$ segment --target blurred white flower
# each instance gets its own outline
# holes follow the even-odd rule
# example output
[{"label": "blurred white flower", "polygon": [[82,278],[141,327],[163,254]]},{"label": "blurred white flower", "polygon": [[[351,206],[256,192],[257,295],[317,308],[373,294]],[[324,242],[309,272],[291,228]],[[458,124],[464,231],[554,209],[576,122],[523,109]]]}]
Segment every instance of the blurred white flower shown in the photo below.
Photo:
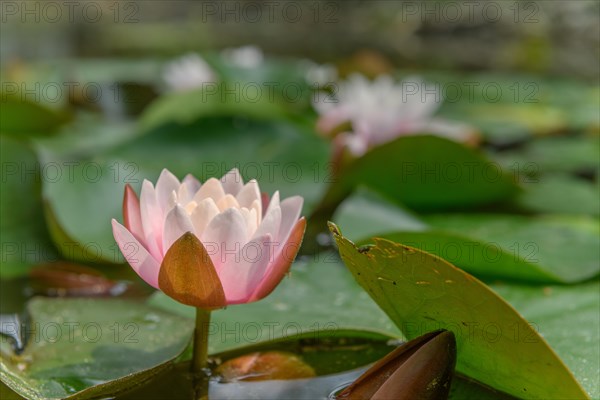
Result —
[{"label": "blurred white flower", "polygon": [[337,85],[335,93],[329,95],[321,94],[313,104],[320,116],[316,130],[325,135],[335,134],[343,124],[351,124],[351,131],[341,133],[337,143],[345,145],[356,155],[362,155],[371,147],[390,141],[402,135],[419,134],[434,134],[463,142],[473,142],[478,135],[474,129],[464,124],[460,124],[432,117],[442,102],[441,95],[437,88],[427,84],[419,78],[408,78],[398,84],[389,76],[381,76],[371,82],[362,75],[355,74]]},{"label": "blurred white flower", "polygon": [[224,49],[222,53],[223,58],[232,64],[239,67],[244,68],[254,68],[258,67],[262,63],[264,59],[264,55],[261,49],[253,45],[249,45],[236,48],[232,48]]},{"label": "blurred white flower", "polygon": [[202,87],[205,83],[214,83],[217,79],[216,74],[207,62],[197,54],[190,53],[179,58],[169,63],[166,67],[163,74],[163,78],[167,85],[171,91],[184,91],[191,90]]},{"label": "blurred white flower", "polygon": [[335,66],[331,64],[319,64],[311,62],[310,63],[307,68],[305,75],[306,82],[314,87],[321,88],[329,84],[335,83],[338,78],[338,74],[337,70]]}]

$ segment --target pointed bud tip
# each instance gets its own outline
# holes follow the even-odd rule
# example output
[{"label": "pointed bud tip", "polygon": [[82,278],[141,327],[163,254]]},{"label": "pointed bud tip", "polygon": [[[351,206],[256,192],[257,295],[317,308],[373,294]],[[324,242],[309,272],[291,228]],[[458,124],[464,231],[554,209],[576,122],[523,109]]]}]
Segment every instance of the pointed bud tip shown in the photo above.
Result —
[{"label": "pointed bud tip", "polygon": [[349,400],[366,398],[381,399],[393,398],[400,400],[410,400],[414,399],[431,400],[447,399],[456,362],[456,341],[453,333],[445,330],[440,330],[428,333],[403,344],[376,363],[353,383],[337,395],[336,398]]}]

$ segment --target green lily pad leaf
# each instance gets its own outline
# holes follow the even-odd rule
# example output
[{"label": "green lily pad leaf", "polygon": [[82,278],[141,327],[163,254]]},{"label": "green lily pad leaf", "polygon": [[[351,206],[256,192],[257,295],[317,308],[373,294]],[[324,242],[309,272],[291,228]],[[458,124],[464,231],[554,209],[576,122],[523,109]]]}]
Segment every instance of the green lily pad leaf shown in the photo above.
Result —
[{"label": "green lily pad leaf", "polygon": [[597,131],[600,124],[600,120],[597,111],[600,104],[597,85],[570,79],[549,79],[534,75],[493,73],[473,73],[438,71],[423,71],[422,75],[429,81],[439,84],[446,101],[442,104],[439,115],[449,119],[459,120],[477,126],[487,138],[499,143],[530,137],[534,135],[547,135],[568,129]]},{"label": "green lily pad leaf", "polygon": [[282,58],[268,57],[262,60],[262,62],[253,67],[247,68],[233,63],[219,53],[206,53],[203,57],[212,65],[222,79],[228,82],[252,82],[263,83],[270,82],[274,87],[280,89],[284,84],[293,82],[297,83],[305,81],[305,75],[306,65],[302,64],[306,61],[289,58]]},{"label": "green lily pad leaf", "polygon": [[597,356],[600,352],[600,282],[596,280],[573,286],[556,285],[543,287],[512,283],[495,283],[490,286],[520,312],[539,332],[548,342],[575,375],[593,399],[600,398],[600,360]]},{"label": "green lily pad leaf", "polygon": [[124,185],[129,182],[138,193],[144,178],[155,182],[163,168],[167,168],[181,179],[190,172],[203,182],[210,177],[220,177],[236,166],[246,179],[257,179],[263,192],[272,193],[278,189],[283,197],[301,194],[305,200],[304,214],[323,192],[325,176],[323,169],[328,156],[327,145],[323,139],[308,134],[294,124],[235,120],[230,118],[203,119],[187,126],[168,125],[84,159],[70,158],[59,154],[53,159],[50,155],[44,158],[46,163],[56,163],[63,173],[60,179],[46,179],[43,183],[43,196],[47,204],[46,215],[52,226],[53,238],[66,258],[87,262],[94,261],[121,262],[120,253],[114,242],[110,222],[111,218],[121,219]]},{"label": "green lily pad leaf", "polygon": [[[153,59],[122,59],[114,58],[108,59],[104,58],[92,59],[87,58],[85,59],[74,59],[68,60],[64,63],[58,62],[56,66],[63,70],[68,69],[70,76],[78,82],[129,82],[154,84],[161,79],[162,68],[162,64],[159,60]],[[117,88],[111,87],[110,95],[114,95],[114,98],[119,99]]]},{"label": "green lily pad leaf", "polygon": [[249,97],[241,92],[232,92],[225,85],[208,84],[207,88],[168,94],[159,98],[149,105],[141,118],[142,128],[147,130],[155,128],[167,123],[174,122],[185,124],[191,123],[200,118],[208,116],[239,116],[269,120],[278,117],[282,118],[286,115],[286,111],[281,102],[270,100],[268,96],[257,95],[256,100],[250,101],[255,97]]},{"label": "green lily pad leaf", "polygon": [[[515,150],[502,152],[492,155],[500,164],[518,174],[533,177],[537,176],[543,173],[551,173],[558,172],[569,173],[576,172],[598,174],[600,166],[600,137],[592,135],[588,136],[574,136],[539,138],[531,141],[522,147]],[[535,179],[530,179],[525,182],[535,182]]]},{"label": "green lily pad leaf", "polygon": [[[108,151],[112,148],[132,140],[143,133],[136,130],[135,123],[127,121],[111,122],[97,115],[81,113],[78,118],[54,136],[45,138],[36,138],[33,143],[41,163],[59,162],[60,172],[69,175],[69,163],[83,162],[87,158],[93,157],[94,155]],[[57,174],[50,174],[48,181],[54,181]],[[88,169],[93,168],[89,165]]]},{"label": "green lily pad leaf", "polygon": [[453,331],[456,337],[458,350],[457,371],[500,391],[522,398],[564,399],[589,397],[560,359],[533,327],[506,302],[485,285],[470,275],[437,257],[413,248],[382,239],[375,239],[375,245],[366,249],[360,249],[343,237],[337,227],[331,223],[330,227],[338,246],[343,260],[358,282],[372,297],[409,339],[416,337],[431,330],[443,328]]},{"label": "green lily pad leaf", "polygon": [[[242,369],[249,368],[258,353],[281,352],[297,357],[318,375],[309,379],[273,380],[264,380],[256,381],[242,379],[236,382],[224,383],[216,378],[211,380],[209,390],[210,398],[246,399],[251,398],[272,398],[276,395],[277,399],[303,399],[328,398],[330,394],[337,392],[357,378],[368,368],[368,364],[382,358],[399,343],[388,336],[367,331],[356,331],[340,329],[335,331],[324,331],[317,333],[300,334],[259,343],[211,355],[212,359],[219,365],[239,357],[248,356],[237,365]],[[176,399],[189,399],[193,392],[188,372],[189,362],[181,362],[162,372],[148,383],[116,397],[119,400],[143,398],[161,400],[165,398]],[[461,376],[456,376],[453,381],[450,399],[463,400],[479,400],[483,398],[490,400],[514,399]]]},{"label": "green lily pad leaf", "polygon": [[474,380],[459,374],[455,374],[450,390],[449,400],[480,400],[484,399],[489,400],[515,400],[518,398],[493,389]]},{"label": "green lily pad leaf", "polygon": [[35,136],[45,136],[56,132],[60,126],[69,121],[70,117],[66,112],[52,109],[37,103],[22,99],[17,96],[4,94],[0,93],[2,112],[0,119],[0,133],[8,135],[20,137]]},{"label": "green lily pad leaf", "polygon": [[[298,260],[292,267],[290,277],[285,279],[272,294],[259,302],[241,305],[230,306],[225,310],[217,310],[211,314],[211,336],[209,340],[209,351],[213,353],[270,340],[289,337],[302,333],[321,336],[344,329],[349,329],[378,332],[393,337],[401,336],[399,331],[387,317],[356,283],[341,262],[338,255],[332,252],[325,252]],[[177,302],[160,292],[156,292],[149,300],[150,304],[174,313],[193,318],[195,314],[195,309]]]},{"label": "green lily pad leaf", "polygon": [[[345,200],[334,215],[335,222],[348,227],[349,239],[365,244],[373,235],[408,245],[436,255],[479,277],[490,278],[504,278],[516,280],[552,283],[571,283],[581,281],[597,275],[600,271],[597,260],[600,243],[600,233],[597,218],[577,216],[546,216],[532,217],[512,215],[480,214],[432,214],[418,218],[367,192],[359,192]],[[387,219],[382,215],[382,210],[386,210]]]},{"label": "green lily pad leaf", "polygon": [[313,369],[316,375],[320,376],[342,372],[365,366],[382,358],[398,344],[396,339],[387,335],[371,331],[339,329],[315,332],[301,333],[236,348],[232,350],[221,352],[211,355],[213,359],[222,362],[234,359],[241,356],[254,353],[272,351],[289,352],[298,356]]},{"label": "green lily pad leaf", "polygon": [[0,397],[4,400],[24,400],[25,398],[19,395],[3,383],[0,380]]},{"label": "green lily pad leaf", "polygon": [[344,200],[337,209],[332,219],[337,224],[343,226],[348,233],[347,238],[356,242],[384,233],[401,231],[420,232],[430,230],[429,226],[418,216],[396,204],[391,202],[373,191],[363,187],[361,187]]},{"label": "green lily pad leaf", "polygon": [[0,157],[2,161],[2,189],[0,193],[0,238],[2,253],[0,264],[0,275],[3,279],[26,275],[32,265],[56,260],[57,253],[49,237],[43,217],[40,184],[41,177],[40,166],[34,153],[27,145],[5,136],[0,136]]},{"label": "green lily pad leaf", "polygon": [[542,213],[583,214],[596,216],[600,216],[600,199],[598,195],[600,188],[598,183],[592,183],[588,181],[570,176],[561,174],[555,174],[553,175],[543,175],[533,181],[523,183],[524,191],[518,195],[515,200],[515,204],[524,210]]},{"label": "green lily pad leaf", "polygon": [[517,193],[517,188],[509,176],[474,150],[452,141],[434,136],[407,136],[373,149],[340,172],[338,182],[334,183],[323,200],[323,207],[339,204],[356,186],[363,185],[394,201],[413,209],[422,210],[444,209],[475,206],[504,200]]},{"label": "green lily pad leaf", "polygon": [[[578,216],[551,216],[529,217],[514,215],[441,214],[424,217],[423,220],[432,227],[431,237],[417,246],[426,251],[432,252],[479,275],[539,281],[572,283],[591,278],[600,272],[600,266],[597,261],[600,242],[600,228],[597,218]],[[453,255],[454,249],[449,248],[453,241],[463,247]],[[419,244],[419,239],[410,241],[408,236],[404,238],[415,244]]]},{"label": "green lily pad leaf", "polygon": [[[341,386],[347,384],[357,377],[366,365],[384,356],[395,347],[395,342],[390,342],[390,337],[372,332],[338,330],[322,332],[318,335],[310,334],[291,335],[287,338],[264,342],[212,355],[217,371],[213,371],[214,378],[221,372],[242,372],[241,379],[225,383],[220,379],[211,379],[209,389],[209,398],[245,399],[250,398],[306,399],[325,398]],[[116,397],[120,400],[129,399],[190,399],[193,395],[192,383],[189,378],[189,362],[179,362],[170,369],[163,372],[149,383]],[[285,379],[282,375],[286,368],[285,358],[292,359],[306,372],[310,371],[313,376],[307,379]],[[275,379],[261,379],[261,372],[269,374],[274,372],[281,377]],[[270,359],[268,364],[257,365],[261,354]],[[221,371],[224,363],[234,367]],[[243,371],[254,368],[253,372]]]},{"label": "green lily pad leaf", "polygon": [[5,384],[22,396],[31,399],[86,399],[112,395],[147,381],[168,366],[188,346],[193,330],[193,322],[161,311],[141,303],[111,299],[61,299],[33,298],[28,305],[28,311],[31,318],[29,340],[23,353],[15,355],[7,341],[1,341],[0,377]]},{"label": "green lily pad leaf", "polygon": [[563,109],[544,103],[490,103],[464,104],[448,107],[447,114],[476,126],[487,137],[494,141],[499,142],[522,139],[531,135],[541,135],[560,131],[568,128],[568,116]]},{"label": "green lily pad leaf", "polygon": [[252,68],[245,68],[234,64],[225,59],[220,53],[208,53],[201,55],[217,74],[215,82],[207,82],[200,88],[184,91],[166,93],[151,104],[145,111],[141,119],[142,129],[152,129],[168,122],[189,123],[199,118],[221,116],[246,117],[264,120],[279,120],[309,109],[312,91],[304,78],[304,65],[296,60],[276,60],[269,58]]}]

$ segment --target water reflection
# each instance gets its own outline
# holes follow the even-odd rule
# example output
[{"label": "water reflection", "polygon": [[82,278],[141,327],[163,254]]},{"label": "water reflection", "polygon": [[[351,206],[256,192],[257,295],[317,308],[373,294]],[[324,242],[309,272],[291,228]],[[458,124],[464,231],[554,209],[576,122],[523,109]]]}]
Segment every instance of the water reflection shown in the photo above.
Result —
[{"label": "water reflection", "polygon": [[212,400],[223,399],[241,400],[252,399],[292,399],[297,400],[304,399],[308,400],[325,399],[333,399],[335,393],[351,383],[363,373],[369,367],[361,367],[361,368],[341,373],[307,379],[283,380],[276,380],[256,382],[238,382],[223,384],[221,383],[211,382],[209,389],[209,398]]}]

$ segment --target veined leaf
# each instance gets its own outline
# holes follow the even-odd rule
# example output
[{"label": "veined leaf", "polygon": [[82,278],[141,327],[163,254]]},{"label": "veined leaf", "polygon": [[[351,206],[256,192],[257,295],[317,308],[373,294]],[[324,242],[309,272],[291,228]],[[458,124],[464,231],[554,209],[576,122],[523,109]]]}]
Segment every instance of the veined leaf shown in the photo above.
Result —
[{"label": "veined leaf", "polygon": [[382,239],[375,239],[375,246],[360,249],[343,237],[337,227],[331,223],[330,228],[338,245],[343,260],[356,279],[402,331],[407,338],[411,339],[429,331],[442,328],[453,331],[457,339],[457,371],[499,390],[521,398],[531,398],[556,399],[589,397],[550,346],[518,312],[485,285],[470,275],[439,258],[414,248]]}]

